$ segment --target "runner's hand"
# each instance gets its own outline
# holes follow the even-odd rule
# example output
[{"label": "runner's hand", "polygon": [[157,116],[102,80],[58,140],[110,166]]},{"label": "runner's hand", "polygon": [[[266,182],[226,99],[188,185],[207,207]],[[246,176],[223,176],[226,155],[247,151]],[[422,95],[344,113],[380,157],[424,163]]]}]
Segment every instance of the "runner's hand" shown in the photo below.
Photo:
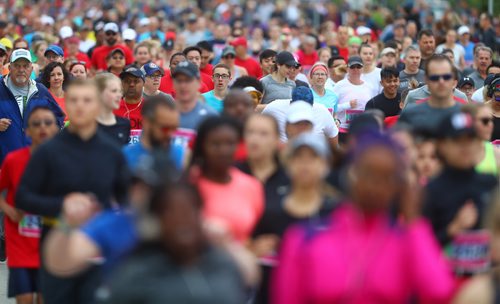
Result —
[{"label": "runner's hand", "polygon": [[16,223],[20,222],[23,216],[23,212],[12,207],[13,206],[6,205],[3,210],[5,214],[9,217],[10,220]]},{"label": "runner's hand", "polygon": [[452,237],[459,233],[474,226],[478,219],[478,213],[477,209],[474,204],[470,199],[465,205],[461,207],[461,208],[456,215],[454,219],[448,228],[448,232]]},{"label": "runner's hand", "polygon": [[2,132],[6,131],[11,124],[11,120],[7,118],[1,118],[0,121],[0,132]]},{"label": "runner's hand", "polygon": [[349,101],[351,109],[353,109],[357,107],[358,103],[357,99],[352,99],[354,100]]},{"label": "runner's hand", "polygon": [[278,246],[279,241],[279,237],[275,235],[269,234],[265,234],[267,235],[262,235],[256,238],[252,243],[252,250],[254,254],[258,257],[266,256],[275,252]]},{"label": "runner's hand", "polygon": [[79,193],[76,192],[68,194],[64,199],[63,204],[63,216],[67,224],[71,227],[78,227],[86,222],[99,210],[99,206],[94,196],[89,194]]}]

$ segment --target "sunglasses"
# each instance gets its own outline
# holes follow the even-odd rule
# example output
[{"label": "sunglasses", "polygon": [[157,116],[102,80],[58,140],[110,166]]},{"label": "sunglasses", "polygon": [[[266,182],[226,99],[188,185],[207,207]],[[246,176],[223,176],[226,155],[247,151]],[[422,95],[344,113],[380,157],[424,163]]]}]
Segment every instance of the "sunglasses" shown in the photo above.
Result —
[{"label": "sunglasses", "polygon": [[118,33],[116,33],[112,31],[109,31],[105,32],[105,35],[110,36],[114,36]]},{"label": "sunglasses", "polygon": [[362,69],[362,66],[360,65],[354,65],[349,67],[351,69]]},{"label": "sunglasses", "polygon": [[55,124],[55,122],[54,120],[46,119],[48,120],[44,120],[34,121],[30,123],[30,126],[37,128],[41,126],[42,124],[49,127]]},{"label": "sunglasses", "polygon": [[487,126],[491,123],[493,123],[493,118],[489,117],[482,117],[484,118],[479,118],[480,122],[481,120],[482,125]]},{"label": "sunglasses", "polygon": [[222,58],[226,59],[233,59],[236,57],[233,55],[227,55]]},{"label": "sunglasses", "polygon": [[0,52],[0,57],[2,57],[6,56],[6,53],[4,52]]},{"label": "sunglasses", "polygon": [[448,81],[452,79],[453,77],[454,76],[450,73],[446,74],[439,75],[437,74],[433,75],[430,75],[429,74],[428,79],[433,82],[437,82],[441,79],[445,80],[443,81]]}]

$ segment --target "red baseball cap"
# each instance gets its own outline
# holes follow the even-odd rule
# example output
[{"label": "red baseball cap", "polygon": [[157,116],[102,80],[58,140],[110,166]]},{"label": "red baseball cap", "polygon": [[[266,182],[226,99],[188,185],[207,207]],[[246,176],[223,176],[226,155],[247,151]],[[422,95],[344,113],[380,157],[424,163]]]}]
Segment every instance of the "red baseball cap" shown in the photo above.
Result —
[{"label": "red baseball cap", "polygon": [[247,41],[245,37],[237,37],[229,44],[234,47],[241,46],[245,46],[243,47],[247,48]]}]

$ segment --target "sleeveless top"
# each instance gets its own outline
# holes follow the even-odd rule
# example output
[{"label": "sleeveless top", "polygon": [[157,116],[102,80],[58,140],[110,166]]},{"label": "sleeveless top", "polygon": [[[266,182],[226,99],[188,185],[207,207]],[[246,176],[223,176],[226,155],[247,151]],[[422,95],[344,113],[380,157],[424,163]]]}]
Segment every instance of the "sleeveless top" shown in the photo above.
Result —
[{"label": "sleeveless top", "polygon": [[491,174],[497,176],[499,175],[498,165],[496,161],[494,147],[490,142],[484,142],[485,152],[484,158],[482,160],[477,166],[476,164],[476,171],[479,173],[487,174]]}]

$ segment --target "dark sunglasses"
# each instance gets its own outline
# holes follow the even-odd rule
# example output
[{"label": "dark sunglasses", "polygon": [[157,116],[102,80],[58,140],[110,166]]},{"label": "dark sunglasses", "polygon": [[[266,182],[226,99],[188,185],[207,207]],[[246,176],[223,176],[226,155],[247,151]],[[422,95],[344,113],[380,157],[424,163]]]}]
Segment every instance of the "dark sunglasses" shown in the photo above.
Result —
[{"label": "dark sunglasses", "polygon": [[55,121],[53,120],[48,119],[46,120],[34,121],[30,123],[30,126],[37,128],[41,126],[42,124],[49,127],[55,124]]},{"label": "dark sunglasses", "polygon": [[236,57],[233,55],[227,55],[222,58],[226,59],[233,59]]},{"label": "dark sunglasses", "polygon": [[486,126],[490,124],[491,123],[493,123],[493,118],[484,117],[479,119],[484,126]]},{"label": "dark sunglasses", "polygon": [[3,57],[7,55],[5,52],[0,52],[0,57]]},{"label": "dark sunglasses", "polygon": [[118,33],[116,33],[112,31],[108,31],[104,33],[106,34],[105,35],[109,36],[113,36],[117,34]]},{"label": "dark sunglasses", "polygon": [[362,66],[360,65],[354,65],[349,67],[351,69],[362,69]]},{"label": "dark sunglasses", "polygon": [[450,73],[446,74],[438,75],[437,74],[433,75],[429,75],[428,78],[430,81],[435,82],[439,81],[441,79],[448,81],[452,79],[453,77],[454,76]]}]

